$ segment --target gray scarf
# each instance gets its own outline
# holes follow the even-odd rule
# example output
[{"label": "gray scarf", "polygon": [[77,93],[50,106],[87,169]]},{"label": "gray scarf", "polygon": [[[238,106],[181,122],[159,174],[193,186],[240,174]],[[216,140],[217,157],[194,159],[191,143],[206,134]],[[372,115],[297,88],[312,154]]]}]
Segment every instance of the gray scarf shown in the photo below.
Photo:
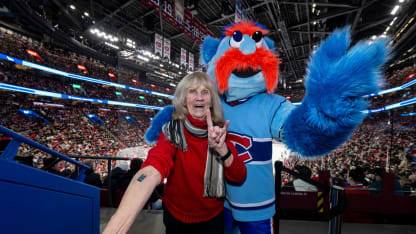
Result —
[{"label": "gray scarf", "polygon": [[[221,198],[225,197],[224,170],[221,158],[216,151],[208,146],[204,180],[204,197],[217,198]],[[187,145],[184,133],[183,127],[185,126],[188,132],[189,132],[196,137],[201,138],[206,138],[208,135],[208,131],[204,129],[200,129],[192,125],[186,117],[184,124],[181,120],[172,120],[164,125],[162,128],[162,131],[168,140],[182,151],[185,152],[187,151]]]}]

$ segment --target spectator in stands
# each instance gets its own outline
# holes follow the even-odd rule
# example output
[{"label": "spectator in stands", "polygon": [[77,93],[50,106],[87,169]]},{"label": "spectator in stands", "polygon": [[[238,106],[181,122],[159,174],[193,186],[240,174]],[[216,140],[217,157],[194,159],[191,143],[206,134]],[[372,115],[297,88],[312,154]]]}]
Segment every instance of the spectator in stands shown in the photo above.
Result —
[{"label": "spectator in stands", "polygon": [[[293,186],[294,184],[295,191],[317,191],[317,190],[316,186],[310,184],[299,178],[298,178],[293,181]],[[298,165],[296,166],[295,167],[295,171],[299,173],[300,175],[309,179],[311,178],[312,173],[310,169],[306,166],[302,165]]]},{"label": "spectator in stands", "polygon": [[104,180],[103,186],[105,187],[109,187],[109,184],[110,180],[111,180],[111,188],[113,191],[119,189],[121,180],[127,173],[128,169],[128,165],[127,161],[123,160],[120,160],[117,165],[111,172],[111,179],[110,178],[110,176],[107,176]]},{"label": "spectator in stands", "polygon": [[367,187],[370,189],[371,194],[382,194],[382,179],[384,171],[382,168],[375,168],[374,171],[375,181]]},{"label": "spectator in stands", "polygon": [[369,191],[363,189],[367,187],[363,184],[364,182],[365,177],[363,169],[359,167],[355,168],[350,170],[347,180],[348,184],[348,185],[345,186],[346,190],[346,193],[353,194],[369,194]]},{"label": "spectator in stands", "polygon": [[43,158],[43,169],[47,171],[57,175],[61,175],[60,171],[58,170],[57,169],[57,163],[61,160],[58,158],[53,157]]},{"label": "spectator in stands", "polygon": [[83,162],[83,163],[90,167],[92,169],[90,169],[85,172],[86,176],[84,182],[91,185],[98,187],[100,187],[102,186],[102,182],[99,174],[95,172],[95,163],[93,160],[89,159]]},{"label": "spectator in stands", "polygon": [[119,188],[124,190],[127,189],[128,186],[131,180],[134,176],[139,170],[140,169],[143,162],[142,159],[138,158],[130,161],[130,170],[120,178],[120,181],[118,182],[119,186],[118,186]]},{"label": "spectator in stands", "polygon": [[[162,199],[166,208],[164,212],[164,222],[167,233],[224,233],[223,202],[221,198],[225,196],[223,176],[227,179],[236,183],[242,182],[246,176],[246,169],[244,163],[238,158],[236,149],[226,136],[226,130],[229,122],[224,123],[222,107],[214,83],[205,73],[195,72],[184,77],[177,87],[174,97],[173,103],[175,110],[172,115],[173,120],[165,125],[155,147],[150,150],[141,170],[136,174],[128,188],[118,209],[107,225],[103,233],[125,233],[129,229],[137,214],[142,209],[156,186],[166,178],[168,179],[163,192]],[[222,167],[224,168],[223,174],[214,172]],[[213,176],[214,181],[204,177],[205,174]]]}]

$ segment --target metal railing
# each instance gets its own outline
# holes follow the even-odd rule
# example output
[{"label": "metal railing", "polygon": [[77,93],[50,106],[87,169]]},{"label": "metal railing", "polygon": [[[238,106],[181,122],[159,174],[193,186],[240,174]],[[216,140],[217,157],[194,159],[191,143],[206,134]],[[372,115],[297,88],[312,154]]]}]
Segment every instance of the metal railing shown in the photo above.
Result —
[{"label": "metal railing", "polygon": [[315,186],[322,191],[323,191],[322,196],[326,196],[330,192],[330,200],[329,223],[329,227],[328,234],[341,234],[342,214],[345,208],[346,200],[345,191],[343,188],[336,186],[330,186],[316,181],[306,177],[290,169],[283,167],[283,163],[280,161],[275,161],[275,172],[276,170],[275,179],[276,213],[274,217],[274,225],[275,223],[274,233],[277,234],[279,233],[280,216],[281,212],[280,205],[281,195],[282,179],[281,175],[282,171],[286,172],[308,183]]},{"label": "metal railing", "polygon": [[31,146],[39,149],[54,156],[71,163],[74,164],[80,168],[79,174],[76,179],[78,181],[84,181],[86,175],[85,174],[86,170],[90,170],[90,167],[71,158],[61,153],[55,151],[26,137],[23,136],[11,130],[0,125],[0,132],[12,138],[12,139],[4,150],[0,156],[0,159],[13,160],[16,155],[21,144],[24,143]]}]

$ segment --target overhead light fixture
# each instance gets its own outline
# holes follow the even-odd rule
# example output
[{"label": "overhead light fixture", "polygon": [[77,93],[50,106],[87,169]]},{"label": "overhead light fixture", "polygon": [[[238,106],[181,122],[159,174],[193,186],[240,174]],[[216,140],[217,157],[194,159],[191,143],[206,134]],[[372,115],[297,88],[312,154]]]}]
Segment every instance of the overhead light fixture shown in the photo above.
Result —
[{"label": "overhead light fixture", "polygon": [[392,26],[397,18],[396,16],[391,22],[389,25],[390,26]]},{"label": "overhead light fixture", "polygon": [[88,17],[89,17],[89,13],[88,12],[84,12],[84,15]]},{"label": "overhead light fixture", "polygon": [[68,6],[71,8],[69,9],[75,10],[77,8],[73,5]]},{"label": "overhead light fixture", "polygon": [[149,60],[150,59],[140,55],[137,55],[138,58],[144,61],[148,62]]},{"label": "overhead light fixture", "polygon": [[119,47],[113,44],[106,42],[105,41],[105,45],[106,45],[115,49],[119,49]]},{"label": "overhead light fixture", "polygon": [[391,15],[395,15],[399,9],[400,6],[398,5],[396,5],[391,12]]},{"label": "overhead light fixture", "polygon": [[399,3],[403,3],[405,1],[403,0],[399,0]]}]

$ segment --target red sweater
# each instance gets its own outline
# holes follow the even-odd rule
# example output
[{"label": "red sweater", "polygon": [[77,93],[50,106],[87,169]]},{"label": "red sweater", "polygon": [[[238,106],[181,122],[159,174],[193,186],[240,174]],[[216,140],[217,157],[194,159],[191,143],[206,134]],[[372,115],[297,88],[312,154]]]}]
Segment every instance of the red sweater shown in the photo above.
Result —
[{"label": "red sweater", "polygon": [[[159,171],[162,177],[162,182],[167,177],[167,182],[164,188],[162,199],[170,213],[177,219],[186,223],[193,223],[206,221],[218,215],[223,209],[223,199],[207,198],[203,198],[204,184],[204,177],[208,143],[207,138],[198,138],[191,135],[185,128],[184,132],[188,148],[187,152],[183,152],[168,141],[166,141],[165,136],[161,133],[155,146],[149,151],[148,156],[142,168],[151,165]],[[238,183],[243,182],[246,177],[246,168],[244,163],[238,159],[238,154],[236,149],[228,138],[226,142],[233,155],[233,163],[228,167],[224,167],[224,174],[226,179]],[[195,127],[207,129],[207,125],[205,122],[196,120],[189,116],[188,118]]]}]

